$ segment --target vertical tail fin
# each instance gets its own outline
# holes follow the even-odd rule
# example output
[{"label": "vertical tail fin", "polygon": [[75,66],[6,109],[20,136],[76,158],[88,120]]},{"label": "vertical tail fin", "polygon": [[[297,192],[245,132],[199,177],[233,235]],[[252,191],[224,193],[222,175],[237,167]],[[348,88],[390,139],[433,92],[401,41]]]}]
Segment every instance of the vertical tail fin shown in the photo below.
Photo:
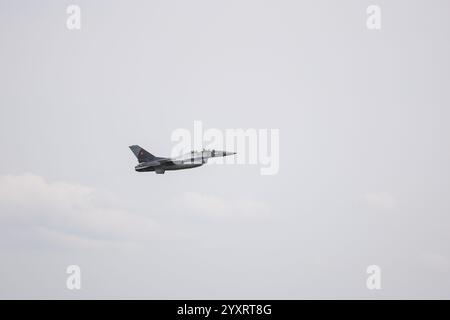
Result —
[{"label": "vertical tail fin", "polygon": [[152,161],[155,157],[144,149],[137,145],[131,145],[133,146],[129,146],[129,147],[137,158],[139,163],[145,162]]}]

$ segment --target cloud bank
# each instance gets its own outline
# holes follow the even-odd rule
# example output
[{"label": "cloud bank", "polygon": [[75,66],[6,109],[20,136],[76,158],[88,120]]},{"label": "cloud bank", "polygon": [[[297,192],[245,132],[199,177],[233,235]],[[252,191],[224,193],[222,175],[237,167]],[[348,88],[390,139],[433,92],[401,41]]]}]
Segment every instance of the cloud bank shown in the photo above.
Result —
[{"label": "cloud bank", "polygon": [[157,226],[155,222],[148,218],[122,209],[113,208],[111,199],[106,196],[96,189],[80,185],[63,182],[50,182],[37,175],[26,173],[28,174],[0,176],[0,218],[1,226],[0,237],[2,244],[18,244],[21,240],[25,243],[32,241],[46,241],[58,245],[94,245],[124,241],[135,241],[150,236]]}]

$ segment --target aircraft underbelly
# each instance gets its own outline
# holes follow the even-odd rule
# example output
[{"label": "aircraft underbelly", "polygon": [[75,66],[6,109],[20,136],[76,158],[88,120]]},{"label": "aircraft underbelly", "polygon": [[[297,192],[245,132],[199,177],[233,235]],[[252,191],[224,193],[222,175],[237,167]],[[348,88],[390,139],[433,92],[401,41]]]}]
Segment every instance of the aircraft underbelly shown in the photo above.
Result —
[{"label": "aircraft underbelly", "polygon": [[195,164],[176,164],[168,166],[164,166],[164,169],[167,170],[177,170],[193,168],[201,166],[203,164],[199,164],[197,163]]}]

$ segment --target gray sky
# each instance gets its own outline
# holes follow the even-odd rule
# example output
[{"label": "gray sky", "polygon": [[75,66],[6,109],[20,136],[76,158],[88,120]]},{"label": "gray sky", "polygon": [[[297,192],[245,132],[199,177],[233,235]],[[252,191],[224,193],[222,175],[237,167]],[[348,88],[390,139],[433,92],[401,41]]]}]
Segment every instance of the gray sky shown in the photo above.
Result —
[{"label": "gray sky", "polygon": [[[287,298],[450,298],[450,110],[450,25],[448,1],[222,1],[0,1],[0,298]],[[192,129],[194,120],[201,120],[205,128],[280,129],[280,169],[278,175],[262,176],[257,165],[213,165],[161,175],[134,172],[135,159],[127,145],[139,144],[156,155],[168,156],[172,148],[171,133],[178,128]],[[78,264],[82,271],[82,290],[72,292],[66,288],[66,266]],[[374,263],[382,268],[382,290],[369,291],[366,287],[366,267]],[[366,29],[366,8],[375,3],[382,9],[382,27],[378,32]],[[69,31],[66,27],[66,7],[72,3],[81,6],[81,30]]]}]

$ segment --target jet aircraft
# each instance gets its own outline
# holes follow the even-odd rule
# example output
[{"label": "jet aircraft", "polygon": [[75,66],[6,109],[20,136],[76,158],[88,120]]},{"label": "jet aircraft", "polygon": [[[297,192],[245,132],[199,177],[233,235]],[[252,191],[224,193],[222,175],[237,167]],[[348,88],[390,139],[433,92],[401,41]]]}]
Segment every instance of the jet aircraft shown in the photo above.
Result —
[{"label": "jet aircraft", "polygon": [[234,152],[212,150],[192,151],[177,158],[156,157],[144,149],[137,145],[133,145],[129,147],[137,158],[139,163],[135,168],[136,171],[141,172],[153,171],[157,174],[164,174],[166,170],[177,170],[193,168],[201,166],[206,163],[209,158],[218,157],[222,157],[237,154]]}]

